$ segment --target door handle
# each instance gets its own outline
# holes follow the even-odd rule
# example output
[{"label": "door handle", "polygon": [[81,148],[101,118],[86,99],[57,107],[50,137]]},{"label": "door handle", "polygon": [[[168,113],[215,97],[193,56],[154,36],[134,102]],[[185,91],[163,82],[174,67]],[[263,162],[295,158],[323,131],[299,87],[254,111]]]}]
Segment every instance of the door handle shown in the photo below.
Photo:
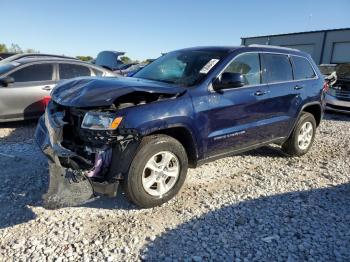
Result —
[{"label": "door handle", "polygon": [[259,90],[255,92],[254,95],[257,96],[261,96],[267,94],[267,93],[268,92]]},{"label": "door handle", "polygon": [[303,86],[297,85],[293,88],[296,90],[304,89],[303,88]]},{"label": "door handle", "polygon": [[43,89],[41,90],[50,91],[53,89],[49,86],[46,86],[41,88]]}]

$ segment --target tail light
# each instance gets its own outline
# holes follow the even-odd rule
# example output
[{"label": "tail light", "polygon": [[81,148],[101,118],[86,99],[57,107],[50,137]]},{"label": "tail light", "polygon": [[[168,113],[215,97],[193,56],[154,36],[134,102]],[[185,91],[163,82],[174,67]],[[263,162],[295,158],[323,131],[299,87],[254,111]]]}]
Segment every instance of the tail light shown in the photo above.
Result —
[{"label": "tail light", "polygon": [[328,92],[329,90],[329,86],[328,82],[324,82],[323,88],[323,92]]},{"label": "tail light", "polygon": [[51,99],[51,97],[50,96],[46,96],[42,99],[42,103],[44,107],[45,108],[46,108]]}]

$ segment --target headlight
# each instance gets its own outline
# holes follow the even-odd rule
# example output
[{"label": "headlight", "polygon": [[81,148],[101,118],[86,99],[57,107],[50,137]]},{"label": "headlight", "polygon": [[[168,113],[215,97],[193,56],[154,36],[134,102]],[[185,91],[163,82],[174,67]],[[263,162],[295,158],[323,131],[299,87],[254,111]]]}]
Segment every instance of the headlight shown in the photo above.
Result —
[{"label": "headlight", "polygon": [[109,113],[99,112],[89,112],[85,114],[83,121],[81,125],[82,128],[94,130],[114,130],[118,127],[122,120],[122,117],[114,117],[116,116]]}]

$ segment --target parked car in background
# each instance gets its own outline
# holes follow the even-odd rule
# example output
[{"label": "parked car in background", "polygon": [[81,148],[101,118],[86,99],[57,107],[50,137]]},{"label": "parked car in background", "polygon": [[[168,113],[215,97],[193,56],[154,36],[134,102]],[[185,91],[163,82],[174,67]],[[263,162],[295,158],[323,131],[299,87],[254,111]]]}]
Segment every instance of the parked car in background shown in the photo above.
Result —
[{"label": "parked car in background", "polygon": [[136,62],[128,63],[124,63],[119,57],[125,54],[125,52],[111,51],[103,51],[98,54],[96,58],[91,61],[91,63],[101,66],[110,70],[119,75],[124,76],[131,76],[147,65],[155,60],[156,59],[148,59],[144,62],[140,63]]},{"label": "parked car in background", "polygon": [[77,204],[90,198],[97,192],[115,197],[117,188],[121,182],[129,199],[140,207],[154,207],[168,201],[177,194],[186,179],[187,169],[223,157],[261,147],[272,143],[280,145],[285,153],[291,156],[300,156],[306,154],[312,145],[323,114],[324,102],[323,78],[309,54],[293,49],[269,46],[201,47],[178,50],[165,54],[130,77],[73,80],[64,82],[55,88],[44,116],[39,121],[36,132],[36,141],[48,158],[50,169],[50,188],[44,199],[52,207]]},{"label": "parked car in background", "polygon": [[0,61],[0,63],[6,63],[14,61],[25,58],[58,58],[69,59],[78,60],[77,58],[64,56],[60,55],[45,54],[37,53],[25,53],[23,54],[14,54]]},{"label": "parked car in background", "polygon": [[343,113],[350,113],[350,64],[326,65],[321,65],[320,67],[321,71],[326,77],[328,84],[328,90],[326,93],[326,110],[331,111]]},{"label": "parked car in background", "polygon": [[97,55],[96,59],[93,60],[93,63],[100,66],[108,69],[112,71],[116,71],[120,69],[126,65],[118,58],[121,56],[125,54],[125,52],[111,51],[102,51]]},{"label": "parked car in background", "polygon": [[136,64],[138,63],[134,64],[130,64],[132,65],[126,67],[122,69],[117,71],[117,73],[118,73],[123,76],[131,76],[140,70],[148,64],[140,63]]},{"label": "parked car in background", "polygon": [[141,63],[133,63],[128,65],[130,66],[127,66],[118,71],[119,74],[123,76],[127,76],[131,77],[137,72],[143,68],[147,65],[156,60],[154,59],[147,59],[147,60]]},{"label": "parked car in background", "polygon": [[37,118],[44,113],[46,102],[50,97],[50,93],[53,87],[61,80],[84,76],[114,76],[115,74],[101,67],[73,59],[50,57],[43,57],[39,58],[24,58],[5,63],[0,63],[0,122],[6,122],[33,118]]},{"label": "parked car in background", "polygon": [[320,71],[323,76],[328,76],[334,72],[335,70],[336,64],[321,64],[318,66]]},{"label": "parked car in background", "polygon": [[2,61],[2,60],[7,58],[16,54],[17,53],[7,52],[3,52],[5,53],[0,53],[0,61]]}]

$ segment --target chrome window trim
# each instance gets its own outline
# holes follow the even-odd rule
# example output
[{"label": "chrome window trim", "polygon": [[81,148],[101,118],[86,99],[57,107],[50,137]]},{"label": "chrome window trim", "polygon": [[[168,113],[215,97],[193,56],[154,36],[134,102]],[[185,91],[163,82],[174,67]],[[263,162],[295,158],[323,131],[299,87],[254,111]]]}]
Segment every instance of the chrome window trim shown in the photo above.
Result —
[{"label": "chrome window trim", "polygon": [[[215,78],[219,77],[227,68],[236,58],[242,55],[251,53],[264,54],[272,54],[283,55],[287,56],[290,61],[290,57],[293,56],[300,57],[306,59],[309,63],[314,71],[315,75],[315,77],[313,78],[299,79],[298,80],[294,79],[293,80],[277,82],[269,83],[261,83],[257,85],[248,85],[241,87],[232,89],[235,90],[245,88],[256,87],[269,85],[278,84],[289,83],[303,81],[311,80],[315,80],[319,79],[319,78],[312,63],[311,63],[309,59],[303,56],[299,55],[283,53],[278,52],[266,51],[246,51],[239,54],[230,60],[225,66],[217,75]],[[212,83],[210,83],[208,89],[208,90],[212,92],[216,90],[213,89]],[[260,68],[261,73],[262,75],[262,68]],[[294,72],[293,74],[293,79],[294,77]],[[229,89],[228,87],[227,89],[223,89],[225,90]],[[292,63],[291,66],[293,66]]]}]

